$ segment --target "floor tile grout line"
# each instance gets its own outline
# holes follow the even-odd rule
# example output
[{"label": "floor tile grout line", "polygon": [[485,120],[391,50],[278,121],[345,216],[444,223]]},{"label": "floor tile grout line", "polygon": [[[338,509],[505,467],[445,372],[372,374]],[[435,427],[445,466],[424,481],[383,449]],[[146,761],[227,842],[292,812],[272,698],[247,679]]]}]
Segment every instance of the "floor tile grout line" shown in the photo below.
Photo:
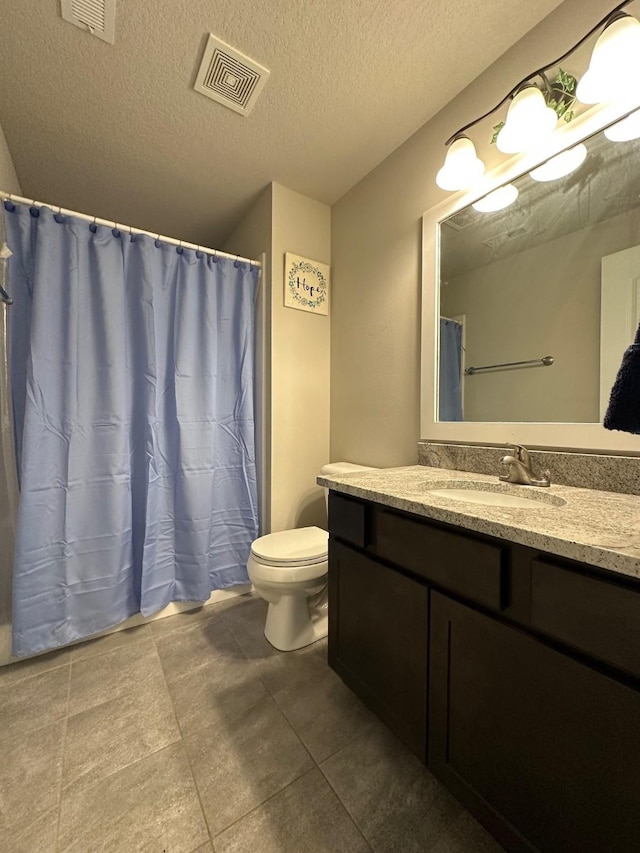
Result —
[{"label": "floor tile grout line", "polygon": [[339,747],[324,757],[318,762],[319,766],[326,761],[338,754],[343,749],[352,744],[354,741],[368,733],[373,728],[374,728],[378,720],[374,719],[362,730],[346,741]]},{"label": "floor tile grout line", "polygon": [[[304,771],[294,778],[243,814],[234,819],[230,824],[218,832],[214,835],[209,827],[212,843],[214,838],[221,834],[244,817],[248,816],[252,812],[259,808],[275,796],[306,775],[313,769],[320,769],[315,759],[289,721],[276,703],[274,697],[269,694],[257,702],[247,707],[245,710],[249,710],[262,702],[271,701],[276,709],[282,716],[285,722],[298,742],[311,760],[313,766]],[[190,753],[186,749],[188,757]]]},{"label": "floor tile grout line", "polygon": [[267,797],[259,804],[258,804],[241,816],[237,818],[222,830],[213,836],[212,842],[241,821],[247,818],[257,810],[263,807],[273,799],[304,778],[315,770],[320,768],[316,766],[310,768],[295,779],[290,781],[280,789]]},{"label": "floor tile grout line", "polygon": [[[363,829],[356,818],[352,813],[330,780],[321,764],[319,764],[318,767],[324,778],[347,813],[365,842],[372,852],[374,850],[372,843],[366,835]],[[329,760],[333,756],[329,756],[328,758],[323,760],[323,763]],[[340,749],[344,748],[350,744],[344,744],[346,745]],[[356,737],[362,737],[361,733]],[[348,743],[352,743],[356,738]],[[336,755],[339,750],[332,755]]]},{"label": "floor tile grout line", "polygon": [[[179,734],[179,740],[186,758],[189,770],[209,839],[213,847],[213,838],[212,834],[202,800],[201,794],[195,776],[190,755],[185,742],[185,735],[180,724],[171,692],[162,664],[162,660],[157,645],[156,638],[154,635],[153,639],[155,652],[160,666],[165,687]],[[198,850],[197,846],[194,850]]]},{"label": "floor tile grout line", "polygon": [[[70,782],[66,789],[62,787],[62,795],[72,785],[79,783],[83,784],[88,788],[119,773],[164,750],[183,742],[183,734],[176,716],[172,698],[169,690],[161,667],[160,667],[164,685],[167,690],[168,697],[171,708],[177,727],[179,736],[178,739],[153,750],[124,766],[114,770],[89,782],[82,783],[82,777],[87,774],[83,774]],[[67,716],[67,725],[69,719],[91,711],[113,700],[113,698],[123,698],[127,693],[120,696],[107,699],[103,702],[91,706],[78,712]],[[157,656],[157,650],[154,643],[154,650]],[[66,726],[65,728],[65,737],[66,735]]]},{"label": "floor tile grout line", "polygon": [[[148,626],[143,625],[136,628],[137,633],[140,633],[142,636],[126,640],[120,644],[80,657],[72,655],[75,648],[80,648],[80,645],[76,646],[70,646],[69,649],[71,656],[70,662],[76,664],[92,659],[97,658],[109,653],[144,641],[145,637],[149,635],[150,631],[145,633],[143,629]],[[124,631],[119,632],[117,631],[112,634],[108,635],[104,638],[98,638],[97,642],[101,639],[105,639],[110,636],[117,636],[124,633]]]},{"label": "floor tile grout line", "polygon": [[295,779],[291,781],[244,814],[235,820],[222,830],[214,835],[212,839],[213,845],[215,849],[215,839],[218,838],[241,821],[247,818],[256,811],[264,806],[272,800],[280,795],[289,788],[316,770],[320,771],[324,780],[325,780],[340,803],[350,821],[351,821],[367,846],[373,853],[373,849],[369,842],[333,787],[326,778],[319,765],[314,760],[314,766],[310,768]]},{"label": "floor tile grout line", "polygon": [[[260,802],[250,808],[245,812],[237,817],[226,826],[217,832],[213,832],[210,826],[201,801],[206,823],[210,834],[211,843],[213,844],[214,839],[219,836],[239,821],[248,816],[254,811],[279,794],[291,785],[298,781],[314,769],[319,769],[312,756],[310,755],[313,765],[288,782],[276,791],[275,791]],[[194,779],[199,796],[200,794],[198,784],[194,773]],[[274,700],[269,696],[260,701]],[[188,750],[186,749],[188,759],[191,764]],[[307,753],[306,747],[302,744]]]},{"label": "floor tile grout line", "polygon": [[[67,714],[68,717],[75,717],[92,711],[114,700],[123,698],[131,694],[131,690],[127,689],[122,692],[118,692],[114,695],[111,695],[97,702],[86,706]],[[70,668],[81,664],[85,664],[87,660],[91,660],[94,656],[90,658],[84,658],[77,661],[71,661]],[[110,650],[104,653],[120,652],[126,647],[121,646]],[[155,644],[151,643],[151,648],[147,649],[147,653],[156,652]],[[163,676],[162,667],[159,667]],[[73,668],[71,673],[73,676]]]},{"label": "floor tile grout line", "polygon": [[[182,673],[169,683],[163,664],[163,656],[155,643],[156,651],[159,657],[162,670],[168,689],[172,685],[178,682],[183,678],[192,674],[203,668],[208,666],[213,662],[221,658],[225,657],[225,652],[216,653],[212,651],[212,657],[204,660],[199,664]],[[247,660],[246,656],[229,630],[225,629],[236,646],[240,654],[241,659]],[[164,638],[154,638],[154,642],[158,639]]]},{"label": "floor tile grout line", "polygon": [[284,709],[278,701],[275,695],[270,695],[282,715],[298,739],[310,756],[315,764],[319,767],[319,762],[311,752],[309,748],[300,735]]},{"label": "floor tile grout line", "polygon": [[[197,619],[192,617],[192,622],[188,619],[184,618],[184,614],[195,612],[193,611],[186,611],[149,623],[153,637],[157,640],[171,635],[186,628],[198,626],[208,621],[217,615],[220,620],[223,620],[226,610],[221,610],[218,612],[220,605],[227,602],[217,602],[211,605],[204,605],[207,611],[206,615],[199,616]],[[173,618],[182,617],[179,621],[185,621],[184,625],[177,625],[173,628],[162,630],[158,628],[154,631],[153,624],[158,625],[170,623]],[[237,599],[231,599],[228,601],[234,601]],[[241,599],[241,596],[236,597]]]},{"label": "floor tile grout line", "polygon": [[70,665],[70,657],[69,660],[52,666],[35,673],[28,673],[21,677],[17,678],[13,681],[7,684],[2,684],[2,669],[9,668],[20,662],[17,661],[3,665],[0,669],[0,693],[5,689],[12,689],[18,685],[28,680],[33,679]]},{"label": "floor tile grout line", "polygon": [[[85,789],[89,789],[111,778],[119,773],[124,772],[146,760],[182,743],[182,738],[151,752],[122,767],[83,785]],[[72,782],[74,786],[82,781],[82,775]],[[63,795],[67,792],[63,790]]]},{"label": "floor tile grout line", "polygon": [[271,694],[278,708],[285,717],[291,727],[299,738],[318,766],[322,763],[335,755],[358,738],[366,733],[375,726],[376,721],[375,718],[364,729],[359,731],[353,736],[343,743],[335,750],[318,761],[313,755],[302,739],[294,725],[290,719],[285,709],[280,703],[276,695]]},{"label": "floor tile grout line", "polygon": [[60,775],[58,795],[57,810],[56,832],[55,837],[55,851],[59,851],[60,837],[61,817],[63,793],[64,773],[66,749],[66,742],[68,726],[71,685],[71,658],[68,665],[67,695],[66,702],[66,711],[62,736],[61,751],[61,758]]}]

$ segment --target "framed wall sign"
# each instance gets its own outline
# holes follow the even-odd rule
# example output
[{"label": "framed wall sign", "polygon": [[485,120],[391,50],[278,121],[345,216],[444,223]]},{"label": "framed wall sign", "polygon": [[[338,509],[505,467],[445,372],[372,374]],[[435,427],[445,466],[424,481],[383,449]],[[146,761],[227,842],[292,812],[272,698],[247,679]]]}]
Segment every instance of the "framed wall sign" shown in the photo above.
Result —
[{"label": "framed wall sign", "polygon": [[321,315],[328,315],[329,301],[329,266],[291,253],[285,253],[284,306]]}]

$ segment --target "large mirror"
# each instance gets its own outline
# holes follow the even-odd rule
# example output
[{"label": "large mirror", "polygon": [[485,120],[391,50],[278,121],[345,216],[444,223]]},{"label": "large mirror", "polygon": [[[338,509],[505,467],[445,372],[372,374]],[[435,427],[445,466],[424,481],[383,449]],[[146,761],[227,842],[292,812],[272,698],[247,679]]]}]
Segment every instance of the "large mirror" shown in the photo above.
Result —
[{"label": "large mirror", "polygon": [[468,206],[440,222],[440,345],[439,420],[522,422],[533,421],[591,423],[601,421],[623,352],[633,338],[637,324],[635,283],[640,281],[640,140],[610,141],[603,131],[584,141],[584,148],[572,149],[583,162],[567,176],[551,181],[536,180],[536,169],[509,184],[519,191],[516,200],[501,210],[484,212]]},{"label": "large mirror", "polygon": [[[459,204],[446,215],[424,215],[425,276],[423,322],[433,327],[423,331],[423,436],[441,439],[501,441],[514,438],[544,445],[640,450],[640,441],[634,437],[610,440],[600,425],[622,355],[634,336],[640,317],[640,139],[613,141],[607,128],[587,136],[567,135],[578,164],[568,175],[551,180],[533,169],[518,175],[516,164],[506,176],[512,202],[498,210],[486,210],[484,204]],[[533,431],[532,424],[550,429]]]}]

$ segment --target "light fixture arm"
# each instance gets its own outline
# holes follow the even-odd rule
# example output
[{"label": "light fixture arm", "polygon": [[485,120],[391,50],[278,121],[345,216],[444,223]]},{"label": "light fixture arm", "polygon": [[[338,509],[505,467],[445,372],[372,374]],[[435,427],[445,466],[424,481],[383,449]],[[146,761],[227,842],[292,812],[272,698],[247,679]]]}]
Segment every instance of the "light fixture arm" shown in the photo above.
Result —
[{"label": "light fixture arm", "polygon": [[560,64],[602,27],[607,26],[615,20],[624,16],[622,9],[630,4],[633,0],[625,0],[620,3],[594,26],[577,42],[568,50],[559,57],[551,62],[532,72],[520,81],[491,109],[479,117],[466,124],[449,137],[445,143],[447,147],[469,129],[490,116],[499,109],[527,83],[534,77],[542,77],[547,91],[552,88],[545,74],[548,70]]}]

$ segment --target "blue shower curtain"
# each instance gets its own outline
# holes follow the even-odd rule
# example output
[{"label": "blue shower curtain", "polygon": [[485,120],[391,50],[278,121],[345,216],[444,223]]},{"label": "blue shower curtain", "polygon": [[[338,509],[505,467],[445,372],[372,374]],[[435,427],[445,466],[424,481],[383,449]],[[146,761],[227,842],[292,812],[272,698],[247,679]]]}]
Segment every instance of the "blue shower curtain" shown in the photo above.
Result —
[{"label": "blue shower curtain", "polygon": [[455,321],[441,316],[440,321],[440,351],[439,374],[439,421],[463,421],[461,374],[462,344],[462,325]]},{"label": "blue shower curtain", "polygon": [[25,655],[64,644],[113,626],[139,611],[146,616],[174,601],[205,601],[212,590],[247,582],[246,559],[258,530],[253,411],[254,353],[254,306],[258,275],[256,268],[58,214],[9,202],[5,206],[8,243],[14,254],[10,261],[11,310],[9,340],[15,431],[21,489],[14,570],[13,630],[14,654]]}]

